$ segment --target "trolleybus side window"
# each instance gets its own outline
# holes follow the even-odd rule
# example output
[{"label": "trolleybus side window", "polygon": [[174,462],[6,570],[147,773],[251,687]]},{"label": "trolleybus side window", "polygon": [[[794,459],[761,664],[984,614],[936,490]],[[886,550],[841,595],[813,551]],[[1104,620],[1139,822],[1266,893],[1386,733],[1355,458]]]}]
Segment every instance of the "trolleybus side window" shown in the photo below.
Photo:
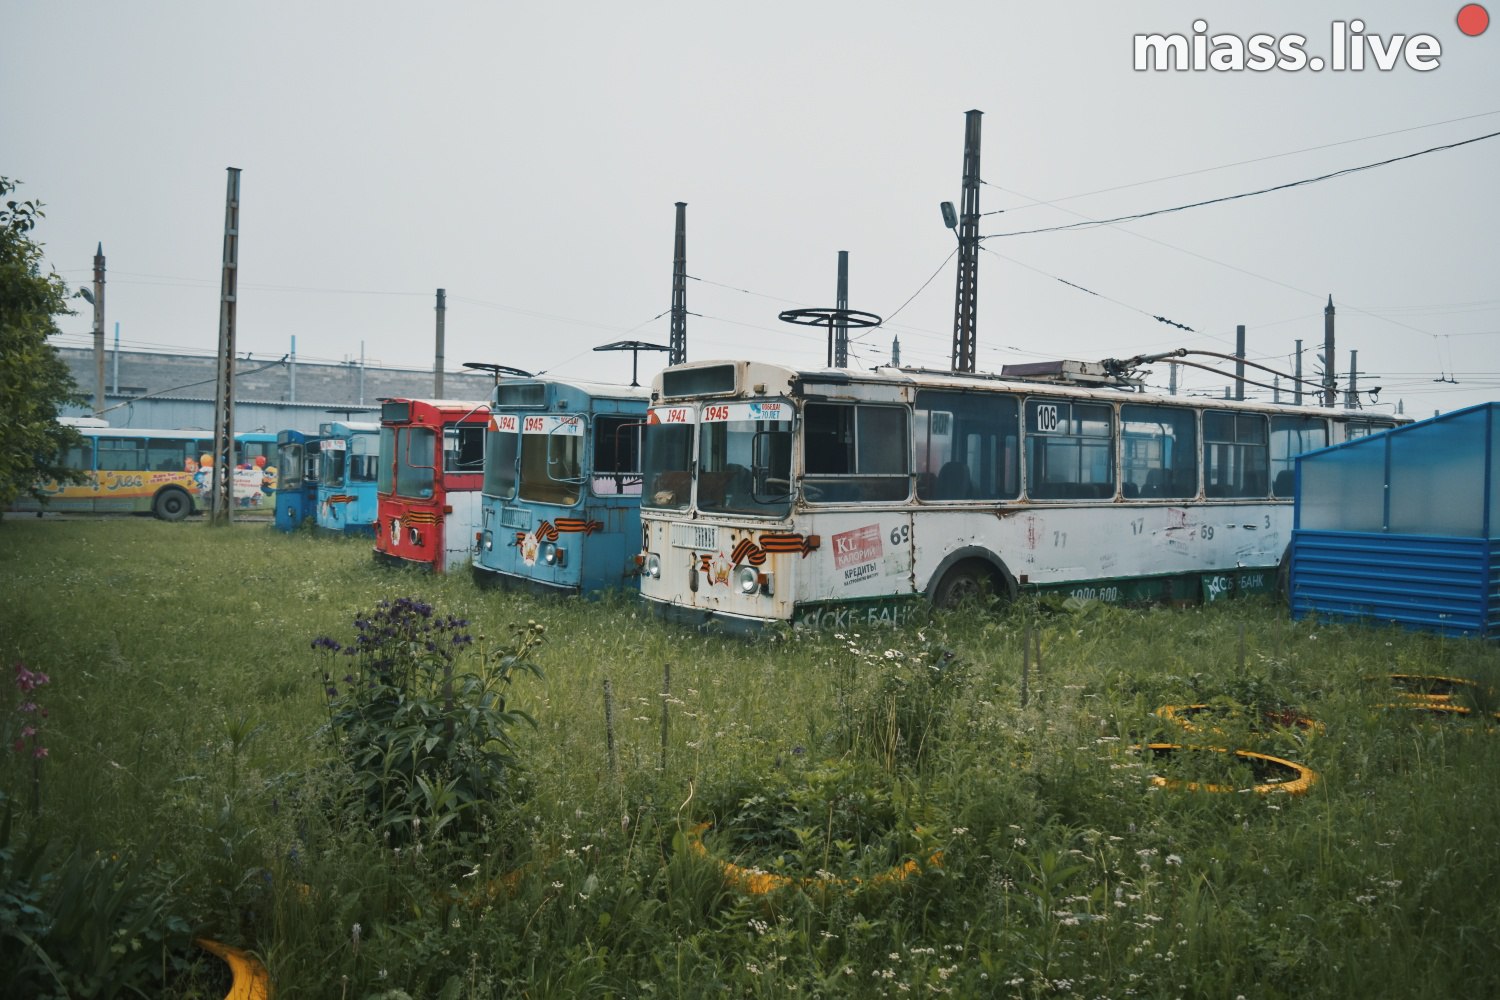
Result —
[{"label": "trolleybus side window", "polygon": [[[644,485],[642,496],[642,506],[681,510],[687,508],[690,498],[692,454],[695,425],[691,422],[672,423],[654,414],[649,420],[643,444],[642,466]],[[678,411],[688,412],[686,407],[677,407]]]},{"label": "trolleybus side window", "polygon": [[139,470],[145,468],[144,459],[145,440],[138,438],[106,438],[102,437],[97,440],[98,467],[99,471],[112,471]]},{"label": "trolleybus side window", "polygon": [[1185,407],[1126,403],[1121,406],[1121,493],[1127,499],[1190,498],[1196,496],[1198,488],[1198,453],[1196,412]]},{"label": "trolleybus side window", "polygon": [[485,448],[483,494],[507,500],[515,495],[519,444],[519,435],[512,429],[487,432]]},{"label": "trolleybus side window", "polygon": [[1267,422],[1264,415],[1221,411],[1204,411],[1203,416],[1204,482],[1205,496],[1211,498],[1265,498],[1268,494],[1268,475]]},{"label": "trolleybus side window", "polygon": [[1027,472],[1028,494],[1035,499],[1108,499],[1114,496],[1112,409],[1108,404],[1083,403],[1062,399],[1028,399],[1027,404]]},{"label": "trolleybus side window", "polygon": [[85,436],[78,445],[68,447],[61,461],[64,467],[77,470],[92,471],[94,467],[95,438]]},{"label": "trolleybus side window", "polygon": [[457,426],[449,426],[444,429],[444,471],[450,473],[477,473],[483,470],[485,424],[465,424]]},{"label": "trolleybus side window", "polygon": [[426,499],[434,495],[436,469],[432,465],[435,455],[436,438],[433,428],[413,427],[399,428],[396,453],[395,493],[401,496]]},{"label": "trolleybus side window", "polygon": [[194,444],[192,441],[147,439],[144,470],[184,472],[186,466],[186,461]]},{"label": "trolleybus side window", "polygon": [[1015,499],[1019,494],[1019,407],[1016,398],[924,389],[916,394],[914,421],[915,454],[918,498],[925,501]]},{"label": "trolleybus side window", "polygon": [[804,409],[804,485],[808,501],[826,503],[903,501],[910,493],[910,437],[908,431],[908,412],[904,407],[872,404],[808,403]]},{"label": "trolleybus side window", "polygon": [[1291,498],[1295,492],[1295,456],[1328,446],[1328,432],[1326,420],[1320,417],[1304,416],[1273,416],[1271,420],[1270,453],[1270,468],[1272,476],[1272,493],[1279,498]]},{"label": "trolleybus side window", "polygon": [[592,490],[597,495],[639,495],[641,491],[641,418],[633,416],[599,416],[594,418],[593,439],[593,473]]}]

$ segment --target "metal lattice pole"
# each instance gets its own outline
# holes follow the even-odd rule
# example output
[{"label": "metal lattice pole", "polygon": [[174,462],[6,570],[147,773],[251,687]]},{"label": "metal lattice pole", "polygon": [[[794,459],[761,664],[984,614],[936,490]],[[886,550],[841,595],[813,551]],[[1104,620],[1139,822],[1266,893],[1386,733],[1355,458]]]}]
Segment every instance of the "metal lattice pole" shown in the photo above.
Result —
[{"label": "metal lattice pole", "polygon": [[958,236],[959,246],[952,361],[952,370],[962,372],[976,371],[977,281],[979,238],[978,231],[979,208],[981,111],[971,109],[966,114],[962,201]]},{"label": "metal lattice pole", "polygon": [[677,201],[674,248],[674,257],[668,365],[683,364],[686,360],[686,274],[685,217],[686,203]]}]

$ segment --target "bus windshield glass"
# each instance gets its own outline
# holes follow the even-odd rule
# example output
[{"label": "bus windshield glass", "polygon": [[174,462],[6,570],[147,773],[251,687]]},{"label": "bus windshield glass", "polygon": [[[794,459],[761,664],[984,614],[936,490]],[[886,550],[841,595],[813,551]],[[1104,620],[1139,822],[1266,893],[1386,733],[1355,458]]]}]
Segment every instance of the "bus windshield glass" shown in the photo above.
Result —
[{"label": "bus windshield glass", "polygon": [[396,429],[389,427],[382,427],[380,431],[379,453],[381,457],[378,469],[377,492],[390,495],[393,491],[393,477],[392,456],[396,455],[395,443],[396,439]]},{"label": "bus windshield glass", "polygon": [[644,485],[641,502],[644,506],[666,509],[685,510],[690,503],[692,452],[696,411],[692,406],[663,406],[649,411],[643,446],[642,472]]},{"label": "bus windshield glass", "polygon": [[743,403],[710,404],[703,408],[698,452],[697,505],[702,512],[784,517],[791,507],[790,475],[792,447],[792,405],[784,401],[754,401]]},{"label": "bus windshield glass", "polygon": [[305,446],[298,441],[281,444],[278,456],[279,488],[288,491],[299,489],[303,483]]},{"label": "bus windshield glass", "polygon": [[411,498],[429,499],[434,495],[435,471],[433,464],[436,454],[436,439],[433,429],[421,427],[400,428],[396,450],[395,487],[394,492],[398,495]]},{"label": "bus windshield glass", "polygon": [[321,470],[320,481],[325,485],[336,488],[345,487],[346,470],[347,442],[337,439],[326,441],[321,452]]},{"label": "bus windshield glass", "polygon": [[503,429],[487,432],[485,440],[484,475],[483,494],[507,500],[515,495],[518,436],[515,431],[517,417],[511,415],[496,416],[496,422]]},{"label": "bus windshield glass", "polygon": [[519,495],[522,500],[568,506],[577,504],[581,491],[581,462],[584,438],[584,419],[575,415],[528,415],[523,420],[520,448],[520,472]]}]

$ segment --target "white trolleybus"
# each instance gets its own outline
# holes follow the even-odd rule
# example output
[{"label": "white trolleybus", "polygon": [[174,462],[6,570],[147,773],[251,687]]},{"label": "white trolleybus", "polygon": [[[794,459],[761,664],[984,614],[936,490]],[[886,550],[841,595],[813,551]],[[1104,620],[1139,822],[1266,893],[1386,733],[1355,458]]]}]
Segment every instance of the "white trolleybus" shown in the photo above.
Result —
[{"label": "white trolleybus", "polygon": [[1073,362],[1027,367],[1026,378],[895,369],[806,371],[745,361],[708,361],[669,367],[655,377],[643,449],[641,592],[658,613],[677,620],[748,628],[776,621],[835,628],[905,622],[922,599],[944,607],[987,589],[1003,597],[1037,590],[1109,602],[1197,601],[1274,588],[1291,533],[1296,455],[1401,422],[1406,419],[1346,410],[1145,394],[1113,386],[1104,364]]}]

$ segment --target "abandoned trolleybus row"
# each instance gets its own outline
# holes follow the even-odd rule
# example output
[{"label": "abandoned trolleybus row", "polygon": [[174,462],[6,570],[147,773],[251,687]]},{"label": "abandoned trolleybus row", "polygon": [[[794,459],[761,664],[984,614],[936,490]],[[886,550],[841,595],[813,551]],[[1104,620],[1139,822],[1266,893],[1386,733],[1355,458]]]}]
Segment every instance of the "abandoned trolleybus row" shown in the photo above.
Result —
[{"label": "abandoned trolleybus row", "polygon": [[688,621],[751,625],[777,621],[839,626],[905,619],[910,600],[924,596],[942,607],[987,587],[1003,595],[1045,590],[1102,601],[1211,600],[1229,590],[1271,590],[1290,537],[1295,455],[1401,421],[1348,411],[1130,393],[1113,388],[896,369],[807,371],[743,361],[694,363],[666,369],[654,380],[643,457],[641,592],[661,613]]}]

